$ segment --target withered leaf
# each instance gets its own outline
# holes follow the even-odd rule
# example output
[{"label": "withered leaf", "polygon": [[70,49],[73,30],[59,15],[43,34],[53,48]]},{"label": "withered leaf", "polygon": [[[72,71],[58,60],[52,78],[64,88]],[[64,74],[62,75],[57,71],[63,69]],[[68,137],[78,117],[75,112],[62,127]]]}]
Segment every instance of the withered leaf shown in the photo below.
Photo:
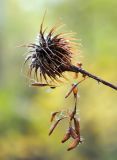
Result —
[{"label": "withered leaf", "polygon": [[67,141],[70,137],[70,129],[68,129],[68,130],[65,134],[61,142],[63,143]]},{"label": "withered leaf", "polygon": [[74,117],[74,122],[75,130],[77,135],[80,135],[80,127],[79,120],[78,119]]},{"label": "withered leaf", "polygon": [[73,141],[69,146],[67,150],[68,151],[69,151],[75,148],[80,142],[80,137],[77,138],[73,140]]},{"label": "withered leaf", "polygon": [[52,87],[56,87],[56,86],[49,84],[36,82],[31,84],[32,86],[45,87],[47,86]]},{"label": "withered leaf", "polygon": [[49,133],[49,135],[51,135],[58,124],[63,118],[61,118],[56,121],[54,123],[51,127]]},{"label": "withered leaf", "polygon": [[76,139],[78,136],[73,128],[71,126],[70,130],[70,134],[72,138]]},{"label": "withered leaf", "polygon": [[69,114],[70,120],[72,120],[73,119],[75,114],[75,110],[73,111]]},{"label": "withered leaf", "polygon": [[73,84],[73,93],[75,97],[77,96],[78,92],[78,90],[77,85],[79,84]]},{"label": "withered leaf", "polygon": [[59,111],[55,112],[54,111],[51,115],[51,121],[50,119],[51,123],[55,118],[55,116],[59,113],[61,112]]},{"label": "withered leaf", "polygon": [[83,64],[80,62],[76,64],[78,65],[77,66],[81,68]]},{"label": "withered leaf", "polygon": [[71,89],[70,90],[66,95],[65,98],[67,98],[72,92],[76,87],[77,89],[78,82],[77,84],[73,84]]},{"label": "withered leaf", "polygon": [[78,77],[78,73],[75,73],[74,75],[74,79],[77,79]]}]

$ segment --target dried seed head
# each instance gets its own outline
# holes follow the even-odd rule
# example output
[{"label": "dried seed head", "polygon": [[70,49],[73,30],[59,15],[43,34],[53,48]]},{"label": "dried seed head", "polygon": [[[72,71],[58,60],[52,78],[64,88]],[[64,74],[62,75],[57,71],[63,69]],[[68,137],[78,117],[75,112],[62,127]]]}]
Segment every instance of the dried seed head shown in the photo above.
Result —
[{"label": "dried seed head", "polygon": [[46,29],[43,29],[43,21],[40,27],[40,31],[37,37],[37,41],[36,43],[32,43],[27,46],[29,49],[29,53],[27,56],[25,60],[25,63],[30,60],[29,71],[29,73],[30,77],[33,69],[34,71],[34,73],[37,79],[38,75],[40,75],[40,80],[44,80],[43,79],[48,83],[48,78],[53,81],[56,80],[58,80],[59,77],[63,77],[63,75],[62,73],[67,70],[69,70],[69,68],[71,65],[71,58],[74,53],[73,48],[74,45],[73,44],[71,38],[69,38],[65,37],[64,33],[56,34],[55,33],[57,26],[54,26],[50,31],[48,34],[45,34]]},{"label": "dried seed head", "polygon": [[[63,35],[65,35],[64,33],[56,34],[55,33],[57,26],[54,26],[50,31],[48,34],[45,34],[46,29],[43,29],[43,25],[44,17],[40,27],[40,31],[37,37],[37,42],[35,43],[31,43],[28,45],[27,46],[29,49],[29,51],[24,63],[24,64],[28,61],[30,60],[29,71],[29,75],[30,77],[33,69],[34,71],[34,79],[36,78],[37,82],[38,80],[38,75],[41,75],[40,76],[40,81],[45,80],[47,84],[48,83],[56,81],[54,80],[58,81],[58,78],[61,77],[66,78],[62,75],[64,71],[68,71],[82,74],[85,79],[87,76],[103,84],[116,90],[117,90],[117,86],[110,83],[82,69],[81,64],[77,66],[74,66],[72,63],[72,58],[75,53],[74,46],[78,45],[72,41],[77,40],[71,37],[68,38]],[[48,79],[49,77],[49,81]]]}]

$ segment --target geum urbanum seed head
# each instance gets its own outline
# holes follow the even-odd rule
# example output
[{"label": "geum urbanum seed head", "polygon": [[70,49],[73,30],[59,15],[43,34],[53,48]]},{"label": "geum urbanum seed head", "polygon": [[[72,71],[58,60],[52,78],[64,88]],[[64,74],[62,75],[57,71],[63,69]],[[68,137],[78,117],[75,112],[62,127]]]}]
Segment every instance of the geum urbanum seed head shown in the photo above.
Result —
[{"label": "geum urbanum seed head", "polygon": [[[61,77],[65,78],[63,74],[63,72],[69,70],[70,65],[71,67],[71,62],[72,56],[74,53],[75,44],[73,43],[72,38],[69,33],[65,33],[55,34],[55,32],[59,26],[55,26],[50,30],[48,34],[44,32],[47,30],[45,29],[43,29],[43,21],[40,27],[40,31],[37,38],[37,42],[35,43],[31,43],[28,45],[27,46],[29,49],[29,51],[24,63],[25,63],[28,61],[30,61],[29,70],[30,77],[33,70],[36,78],[36,80],[42,81],[43,80],[48,84],[51,82],[58,81],[59,79],[59,77]],[[69,34],[69,38],[65,35]]]},{"label": "geum urbanum seed head", "polygon": [[43,27],[44,17],[40,27],[40,31],[37,37],[37,42],[35,43],[31,43],[27,46],[29,50],[28,54],[25,60],[24,64],[28,61],[30,62],[28,71],[30,78],[34,75],[34,80],[38,81],[31,84],[33,86],[49,86],[54,89],[57,85],[53,85],[53,82],[60,82],[59,78],[63,78],[66,79],[66,78],[63,73],[66,71],[73,72],[75,72],[76,78],[78,78],[78,74],[81,73],[83,79],[74,84],[73,82],[72,87],[66,95],[65,98],[69,97],[70,94],[73,93],[75,102],[74,105],[74,109],[71,111],[59,111],[53,112],[51,116],[51,120],[52,124],[49,131],[49,135],[51,135],[59,124],[65,119],[67,118],[69,125],[67,132],[65,132],[64,136],[61,142],[63,143],[67,141],[71,138],[73,139],[67,150],[69,151],[75,148],[81,143],[84,141],[81,137],[80,130],[80,124],[79,120],[76,116],[77,110],[76,110],[78,99],[78,85],[89,77],[110,87],[116,90],[117,90],[117,86],[110,83],[86,71],[82,68],[82,64],[80,63],[79,63],[75,66],[73,65],[73,61],[71,60],[75,57],[75,53],[79,53],[75,49],[77,43],[73,43],[75,39],[71,37],[67,37],[65,33],[56,34],[56,31],[58,27],[58,25],[54,26],[49,32],[47,35],[46,30],[47,29],[43,29]]},{"label": "geum urbanum seed head", "polygon": [[[66,36],[66,33],[62,33],[58,34],[55,33],[57,29],[60,26],[55,26],[50,30],[48,34],[46,33],[46,29],[43,29],[43,24],[44,18],[43,20],[40,27],[40,31],[37,37],[37,42],[35,43],[31,43],[28,45],[27,46],[29,49],[29,51],[24,63],[24,64],[28,61],[30,61],[29,70],[29,75],[31,78],[31,74],[33,70],[34,80],[36,77],[36,81],[38,81],[38,76],[39,78],[39,82],[42,82],[39,84],[33,84],[36,86],[42,85],[43,87],[53,83],[51,82],[60,82],[59,79],[61,77],[65,79],[67,78],[63,75],[63,72],[68,71],[77,73],[81,73],[84,78],[86,78],[86,76],[96,80],[97,81],[114,89],[117,90],[117,86],[110,83],[88,72],[83,69],[81,65],[75,66],[72,63],[72,58],[74,58],[76,53],[77,53],[75,49],[77,44],[79,43],[74,43],[74,38]],[[47,83],[46,84],[42,84],[43,81]]]}]

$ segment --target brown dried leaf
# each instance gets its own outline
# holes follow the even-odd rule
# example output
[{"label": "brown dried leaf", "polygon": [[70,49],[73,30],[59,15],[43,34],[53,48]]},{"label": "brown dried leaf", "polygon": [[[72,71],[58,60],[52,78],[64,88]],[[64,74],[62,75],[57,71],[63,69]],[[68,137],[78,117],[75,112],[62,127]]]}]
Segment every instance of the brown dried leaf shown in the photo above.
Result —
[{"label": "brown dried leaf", "polygon": [[70,134],[72,138],[76,139],[78,136],[73,128],[71,126],[70,130]]},{"label": "brown dried leaf", "polygon": [[58,124],[63,118],[59,119],[56,121],[55,122],[51,127],[49,133],[49,135],[51,135]]},{"label": "brown dried leaf", "polygon": [[50,84],[44,83],[35,82],[35,83],[30,84],[33,86],[36,86],[43,87],[47,86],[52,87],[57,87],[55,86]]},{"label": "brown dried leaf", "polygon": [[68,151],[69,151],[75,148],[80,142],[80,137],[77,138],[73,140],[73,141],[69,146],[67,150]]},{"label": "brown dried leaf", "polygon": [[61,112],[59,111],[55,112],[54,111],[51,115],[51,123],[55,118],[55,116],[59,113]]},{"label": "brown dried leaf", "polygon": [[71,94],[75,87],[76,88],[78,84],[77,82],[77,84],[73,84],[72,87],[68,93],[66,94],[65,98],[66,98]]},{"label": "brown dried leaf", "polygon": [[78,79],[78,75],[80,75],[78,73],[74,73],[74,79]]},{"label": "brown dried leaf", "polygon": [[80,127],[79,120],[78,119],[74,117],[74,122],[75,130],[77,135],[80,135]]},{"label": "brown dried leaf", "polygon": [[80,62],[76,64],[78,65],[77,66],[81,68],[83,64]]},{"label": "brown dried leaf", "polygon": [[63,143],[67,141],[70,137],[70,129],[68,129],[68,130],[65,134],[61,142]]},{"label": "brown dried leaf", "polygon": [[77,96],[78,92],[77,84],[73,84],[73,92],[74,96]]}]

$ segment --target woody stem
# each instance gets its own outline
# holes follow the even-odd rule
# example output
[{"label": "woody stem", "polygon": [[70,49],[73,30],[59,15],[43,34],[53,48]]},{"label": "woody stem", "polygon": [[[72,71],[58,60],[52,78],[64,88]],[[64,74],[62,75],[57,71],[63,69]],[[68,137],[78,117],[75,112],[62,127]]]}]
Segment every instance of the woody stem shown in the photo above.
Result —
[{"label": "woody stem", "polygon": [[89,77],[99,82],[100,82],[105,85],[116,90],[117,90],[117,86],[112,84],[112,83],[106,81],[90,73],[79,67],[77,67],[73,65],[69,67],[68,71],[79,73],[80,71],[80,73]]},{"label": "woody stem", "polygon": [[72,120],[74,117],[76,113],[77,101],[77,95],[73,98],[75,98],[75,105],[73,110],[70,116],[70,119],[69,126],[71,126]]}]

